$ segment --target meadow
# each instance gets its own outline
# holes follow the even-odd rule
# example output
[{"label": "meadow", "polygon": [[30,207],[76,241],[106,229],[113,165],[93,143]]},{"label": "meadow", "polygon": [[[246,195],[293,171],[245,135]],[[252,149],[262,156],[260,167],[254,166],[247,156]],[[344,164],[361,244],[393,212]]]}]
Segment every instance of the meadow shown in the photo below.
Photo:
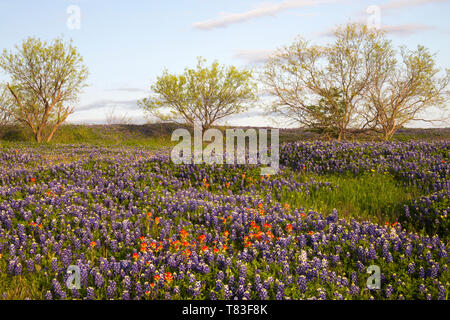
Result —
[{"label": "meadow", "polygon": [[[281,145],[280,174],[261,177],[259,167],[250,165],[174,165],[169,158],[170,142],[167,138],[160,148],[157,140],[146,145],[42,144],[6,143],[0,150],[0,297],[4,299],[413,299],[448,299],[450,275],[448,268],[449,241],[450,145],[449,141],[361,142],[287,141]],[[81,271],[81,289],[67,289],[67,267],[77,264]],[[367,268],[372,265],[380,266],[381,289],[369,289]]]}]

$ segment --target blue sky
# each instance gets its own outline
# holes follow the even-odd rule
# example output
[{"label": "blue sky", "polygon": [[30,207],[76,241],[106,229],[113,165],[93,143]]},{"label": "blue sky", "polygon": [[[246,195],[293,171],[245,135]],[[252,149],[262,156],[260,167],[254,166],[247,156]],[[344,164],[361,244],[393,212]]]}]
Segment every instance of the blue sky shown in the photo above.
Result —
[{"label": "blue sky", "polygon": [[[438,65],[444,68],[450,68],[450,22],[449,18],[450,0],[271,0],[267,1],[251,0],[229,0],[225,1],[205,0],[158,1],[56,0],[27,1],[23,0],[0,0],[0,48],[11,49],[29,35],[48,40],[61,36],[66,39],[72,39],[83,56],[90,73],[88,81],[89,86],[81,96],[77,111],[69,118],[69,122],[96,123],[105,122],[107,111],[114,107],[117,116],[126,115],[138,124],[145,121],[143,112],[136,107],[136,100],[148,95],[151,82],[166,68],[173,72],[182,72],[185,67],[194,67],[197,56],[203,56],[210,62],[217,59],[221,63],[247,67],[260,65],[266,55],[278,47],[291,43],[296,36],[300,35],[316,43],[322,44],[333,40],[327,35],[334,26],[352,21],[366,21],[369,16],[365,9],[374,4],[380,8],[381,25],[396,45],[405,45],[411,49],[421,43],[436,53]],[[260,110],[252,110],[247,114],[230,119],[227,124],[242,125],[273,125],[271,119],[260,114]],[[80,29],[68,28],[67,21],[72,15],[66,11],[74,4],[81,10]],[[5,75],[0,75],[0,80],[6,80]],[[423,123],[417,125],[428,126]]]}]

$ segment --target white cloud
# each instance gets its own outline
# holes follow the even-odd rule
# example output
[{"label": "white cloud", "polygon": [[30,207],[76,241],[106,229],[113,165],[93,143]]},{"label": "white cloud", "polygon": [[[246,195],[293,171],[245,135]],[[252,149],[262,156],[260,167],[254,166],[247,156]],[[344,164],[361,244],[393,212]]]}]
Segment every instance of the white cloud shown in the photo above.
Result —
[{"label": "white cloud", "polygon": [[380,6],[382,10],[400,9],[415,6],[422,5],[434,3],[440,3],[449,2],[449,0],[394,0],[389,2],[388,2]]},{"label": "white cloud", "polygon": [[256,64],[265,63],[270,55],[274,53],[274,51],[272,50],[240,50],[235,53],[233,57],[239,59],[247,61],[247,63],[252,64]]},{"label": "white cloud", "polygon": [[406,25],[388,26],[382,26],[381,28],[387,32],[387,33],[401,35],[410,35],[412,34],[430,30],[435,29],[435,27],[421,24],[404,24]]},{"label": "white cloud", "polygon": [[221,13],[217,18],[205,21],[194,23],[192,26],[197,29],[208,30],[216,28],[223,28],[232,24],[241,23],[253,19],[266,16],[273,16],[283,11],[290,9],[315,6],[330,3],[341,2],[345,0],[285,0],[278,3],[262,3],[253,9],[242,13]]},{"label": "white cloud", "polygon": [[109,90],[112,91],[129,92],[145,92],[146,90],[142,88],[128,87],[118,87],[120,88],[116,88]]},{"label": "white cloud", "polygon": [[109,108],[117,106],[121,108],[122,109],[134,110],[138,110],[139,108],[137,105],[137,99],[129,100],[110,100],[104,99],[106,100],[98,100],[88,104],[83,105],[75,109],[75,112],[81,112],[101,109],[105,108]]},{"label": "white cloud", "polygon": [[[380,28],[389,34],[401,35],[405,36],[421,32],[432,30],[437,28],[432,26],[420,24],[405,24],[401,25],[382,25]],[[332,28],[325,31],[321,32],[314,33],[315,36],[320,37],[334,37],[335,28]]]}]

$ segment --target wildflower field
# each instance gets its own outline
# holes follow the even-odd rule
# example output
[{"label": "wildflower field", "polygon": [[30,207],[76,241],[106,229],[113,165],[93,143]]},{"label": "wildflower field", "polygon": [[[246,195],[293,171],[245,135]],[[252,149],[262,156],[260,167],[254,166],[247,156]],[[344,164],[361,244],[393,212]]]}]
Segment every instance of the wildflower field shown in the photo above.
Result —
[{"label": "wildflower field", "polygon": [[[411,299],[448,299],[450,276],[449,269],[449,199],[450,187],[449,142],[414,142],[389,143],[313,142],[286,143],[281,146],[280,174],[261,177],[258,166],[242,165],[174,165],[167,150],[154,151],[139,147],[108,147],[72,145],[3,147],[0,152],[0,297],[4,299]],[[67,267],[77,265],[81,271],[81,289],[67,289]],[[367,268],[372,265],[380,266],[381,289],[367,289]]]}]

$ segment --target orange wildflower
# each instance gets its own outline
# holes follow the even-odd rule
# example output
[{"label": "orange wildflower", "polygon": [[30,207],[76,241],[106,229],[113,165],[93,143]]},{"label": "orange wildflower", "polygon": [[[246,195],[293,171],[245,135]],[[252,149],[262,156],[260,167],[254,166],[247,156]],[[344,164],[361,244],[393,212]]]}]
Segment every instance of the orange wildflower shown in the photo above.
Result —
[{"label": "orange wildflower", "polygon": [[180,234],[183,239],[189,236],[189,234],[186,230],[182,229],[180,230]]},{"label": "orange wildflower", "polygon": [[166,281],[170,283],[172,280],[173,282],[173,277],[172,273],[168,272],[166,274],[165,272],[164,278]]},{"label": "orange wildflower", "polygon": [[260,231],[256,234],[255,238],[256,236],[256,239],[260,240],[262,236],[264,233]]}]

